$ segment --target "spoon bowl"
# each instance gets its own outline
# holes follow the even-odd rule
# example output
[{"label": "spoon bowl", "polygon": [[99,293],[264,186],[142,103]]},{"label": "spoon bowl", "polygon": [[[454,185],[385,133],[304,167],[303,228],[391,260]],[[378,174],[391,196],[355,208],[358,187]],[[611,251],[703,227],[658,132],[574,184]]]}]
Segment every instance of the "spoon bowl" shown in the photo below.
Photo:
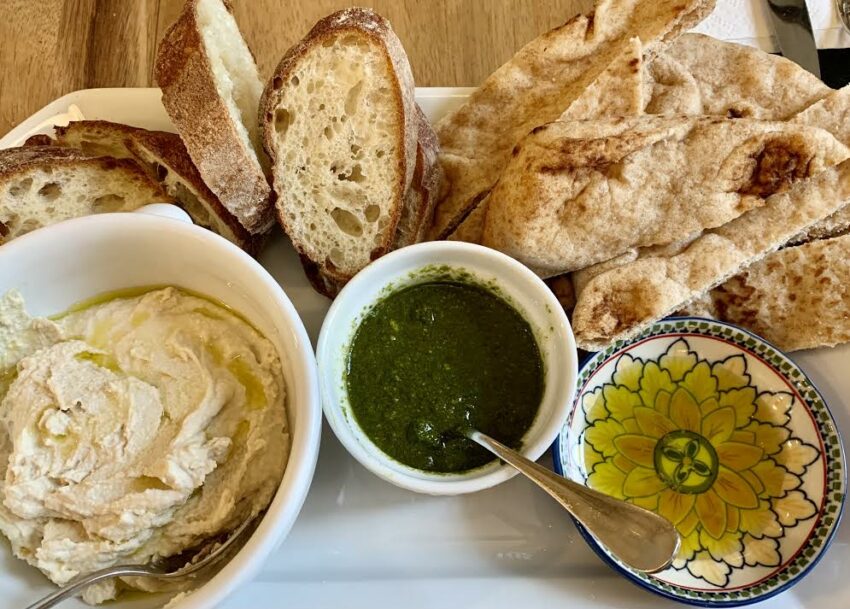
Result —
[{"label": "spoon bowl", "polygon": [[672,523],[655,513],[630,503],[609,496],[562,477],[532,461],[480,431],[468,430],[464,435],[515,468],[549,494],[591,533],[609,552],[631,568],[644,573],[653,573],[666,569],[671,563],[679,549],[680,537]]}]

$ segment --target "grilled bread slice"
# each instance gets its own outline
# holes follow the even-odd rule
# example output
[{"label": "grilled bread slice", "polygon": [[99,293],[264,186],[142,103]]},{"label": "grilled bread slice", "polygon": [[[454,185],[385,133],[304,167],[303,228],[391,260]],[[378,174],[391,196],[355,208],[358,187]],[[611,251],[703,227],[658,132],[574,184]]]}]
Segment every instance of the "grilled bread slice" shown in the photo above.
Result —
[{"label": "grilled bread slice", "polygon": [[314,279],[314,285],[343,284],[368,263],[391,250],[415,168],[418,136],[413,77],[404,50],[388,22],[370,10],[354,8],[335,13],[318,22],[305,38],[285,54],[264,92],[260,107],[265,148],[273,163],[272,172],[279,220],[302,258],[308,275]]},{"label": "grilled bread slice", "polygon": [[194,223],[219,234],[253,255],[257,254],[264,239],[260,236],[251,235],[225,207],[206,185],[192,162],[180,137],[176,134],[159,131],[152,131],[106,121],[75,121],[64,127],[55,127],[55,145],[77,149],[90,156],[110,156],[116,158],[130,158],[136,160],[161,184],[164,189],[192,218]]},{"label": "grilled bread slice", "polygon": [[267,232],[274,224],[270,188],[266,175],[268,162],[261,148],[257,109],[263,86],[252,54],[242,37],[227,0],[188,0],[180,17],[166,33],[159,47],[155,67],[155,78],[163,93],[162,101],[203,180],[224,206],[251,235]]},{"label": "grilled bread slice", "polygon": [[0,151],[0,244],[38,228],[71,218],[99,213],[131,211],[151,202],[173,202],[161,186],[133,160],[89,156],[75,150],[50,146],[26,146]]}]

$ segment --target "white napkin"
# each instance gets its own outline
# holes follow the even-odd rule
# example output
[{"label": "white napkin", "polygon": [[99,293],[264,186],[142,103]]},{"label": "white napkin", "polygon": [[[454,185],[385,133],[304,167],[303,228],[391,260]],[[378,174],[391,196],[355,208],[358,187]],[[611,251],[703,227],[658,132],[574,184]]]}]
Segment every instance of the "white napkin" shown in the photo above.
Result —
[{"label": "white napkin", "polygon": [[[717,5],[713,13],[693,30],[716,38],[733,41],[758,47],[769,52],[776,52],[778,48],[773,32],[766,0],[717,0]],[[842,27],[835,0],[806,0],[818,48],[850,48],[850,35]]]}]

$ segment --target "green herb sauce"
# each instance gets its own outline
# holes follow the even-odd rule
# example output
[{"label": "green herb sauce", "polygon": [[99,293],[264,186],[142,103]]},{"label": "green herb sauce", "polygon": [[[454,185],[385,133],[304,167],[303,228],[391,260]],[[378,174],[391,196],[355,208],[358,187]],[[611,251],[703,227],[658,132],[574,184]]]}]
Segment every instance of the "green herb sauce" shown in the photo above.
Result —
[{"label": "green herb sauce", "polygon": [[451,281],[434,281],[404,288],[380,301],[363,319],[356,331],[349,352],[346,379],[349,402],[356,421],[371,440],[388,455],[405,464],[421,470],[448,473],[473,469],[494,460],[492,455],[462,435],[465,428],[473,427],[517,449],[536,416],[544,389],[543,366],[538,346],[528,322],[507,302],[482,287]]}]

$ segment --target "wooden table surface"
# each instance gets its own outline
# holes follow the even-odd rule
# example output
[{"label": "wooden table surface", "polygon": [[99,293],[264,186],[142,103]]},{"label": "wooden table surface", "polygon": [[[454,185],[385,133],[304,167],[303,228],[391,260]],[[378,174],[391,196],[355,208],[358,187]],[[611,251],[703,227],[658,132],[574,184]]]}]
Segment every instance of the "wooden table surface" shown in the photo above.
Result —
[{"label": "wooden table surface", "polygon": [[[74,90],[98,87],[152,87],[152,72],[157,42],[182,9],[183,0],[0,0],[0,135],[52,100]],[[390,20],[406,48],[419,86],[475,86],[526,42],[592,5],[592,0],[363,0],[354,3],[341,0],[233,0],[235,16],[258,61],[261,74],[269,75],[284,52],[320,18],[337,9],[354,4],[371,6]]]}]

